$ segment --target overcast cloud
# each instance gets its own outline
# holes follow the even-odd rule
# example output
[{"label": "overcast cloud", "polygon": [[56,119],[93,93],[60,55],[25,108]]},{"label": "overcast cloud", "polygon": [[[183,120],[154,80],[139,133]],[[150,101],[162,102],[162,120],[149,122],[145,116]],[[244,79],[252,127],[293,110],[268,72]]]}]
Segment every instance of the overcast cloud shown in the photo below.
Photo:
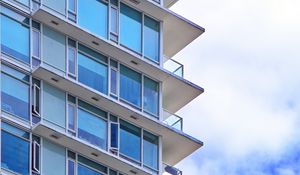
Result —
[{"label": "overcast cloud", "polygon": [[251,175],[300,175],[300,28],[300,0],[181,0],[171,9],[205,28],[207,31],[174,58],[185,65],[185,78],[205,88],[205,92],[178,113],[184,118],[184,131],[203,141],[206,145],[177,165],[185,175],[238,175],[242,174]]}]

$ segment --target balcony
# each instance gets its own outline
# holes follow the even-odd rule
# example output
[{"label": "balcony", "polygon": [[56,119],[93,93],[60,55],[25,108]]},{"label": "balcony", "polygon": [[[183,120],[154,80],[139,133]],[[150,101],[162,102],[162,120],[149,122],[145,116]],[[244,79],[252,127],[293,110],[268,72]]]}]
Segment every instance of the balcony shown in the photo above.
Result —
[{"label": "balcony", "polygon": [[175,75],[176,75],[182,78],[184,77],[184,66],[180,63],[172,59],[168,59],[164,64],[163,66],[164,68],[165,69],[169,71]]},{"label": "balcony", "polygon": [[183,118],[182,118],[179,116],[175,114],[173,114],[169,112],[166,110],[164,110],[163,115],[163,122],[168,125],[178,130],[183,131]]}]

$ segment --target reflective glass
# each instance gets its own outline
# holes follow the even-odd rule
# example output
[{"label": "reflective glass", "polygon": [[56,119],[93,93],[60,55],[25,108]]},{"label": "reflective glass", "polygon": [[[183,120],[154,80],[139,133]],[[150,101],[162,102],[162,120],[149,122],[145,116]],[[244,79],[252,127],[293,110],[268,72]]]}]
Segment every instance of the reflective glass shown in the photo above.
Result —
[{"label": "reflective glass", "polygon": [[70,160],[68,160],[68,175],[75,175],[75,165],[74,161]]},{"label": "reflective glass", "polygon": [[107,122],[104,120],[88,112],[81,109],[78,109],[78,137],[89,142],[90,143],[99,147],[106,150],[107,144]]},{"label": "reflective glass", "polygon": [[141,13],[126,5],[122,3],[121,2],[120,27],[120,40],[121,44],[138,53],[141,53],[142,49],[141,50],[142,40],[142,15]]},{"label": "reflective glass", "polygon": [[144,18],[144,55],[148,58],[156,62],[159,62],[159,45],[160,47],[159,41],[160,35],[159,37],[160,27],[160,23],[146,16]]},{"label": "reflective glass", "polygon": [[83,165],[85,165],[92,168],[97,171],[102,172],[106,174],[107,172],[107,167],[95,162],[88,159],[82,156],[78,155],[78,162],[79,162]]},{"label": "reflective glass", "polygon": [[138,73],[129,68],[125,67],[126,66],[121,65],[120,70],[120,97],[130,103],[138,107],[141,107],[141,74]]},{"label": "reflective glass", "polygon": [[143,157],[144,165],[153,169],[156,170],[158,169],[158,137],[146,131],[144,131],[143,138]]},{"label": "reflective glass", "polygon": [[113,69],[111,69],[111,84],[110,89],[112,94],[117,95],[117,71]]},{"label": "reflective glass", "polygon": [[29,0],[17,0],[17,1],[26,6],[29,6]]},{"label": "reflective glass", "polygon": [[108,84],[107,83],[108,79],[107,70],[108,72],[107,66],[96,61],[80,53],[78,53],[78,81],[96,90],[105,94],[107,94],[107,89]]},{"label": "reflective glass", "polygon": [[144,77],[144,109],[145,111],[155,115],[158,116],[159,98],[159,84],[156,82],[146,77]]},{"label": "reflective glass", "polygon": [[6,54],[13,57],[18,60],[27,63],[29,63],[29,48],[30,44],[29,39],[29,28],[24,25],[1,14],[1,50]]},{"label": "reflective glass", "polygon": [[102,175],[102,173],[100,173],[85,166],[80,164],[78,164],[78,172],[77,170],[78,174],[79,175]]},{"label": "reflective glass", "polygon": [[29,175],[29,142],[25,140],[15,136],[3,130],[2,129],[1,135],[2,139],[1,146],[1,164],[2,168],[24,175]]},{"label": "reflective glass", "polygon": [[116,123],[111,123],[111,147],[114,148],[118,148],[118,135],[119,125]]},{"label": "reflective glass", "polygon": [[75,7],[76,9],[76,4],[75,6],[76,2],[75,1],[77,0],[69,0],[68,2],[68,6],[69,10],[73,11],[74,12],[76,11]]},{"label": "reflective glass", "polygon": [[75,62],[76,56],[76,52],[75,48],[69,47],[68,50],[68,69],[69,73],[73,74],[74,76],[75,74],[75,64],[76,60]]},{"label": "reflective glass", "polygon": [[75,130],[75,117],[76,113],[75,112],[76,110],[74,105],[70,104],[68,104],[68,128],[72,130]]},{"label": "reflective glass", "polygon": [[141,129],[129,123],[122,120],[120,122],[120,152],[124,155],[138,161],[142,160],[141,159]]},{"label": "reflective glass", "polygon": [[107,29],[108,31],[108,5],[105,3],[98,0],[78,0],[78,24],[93,33],[94,33],[99,36],[106,38],[108,37],[107,34],[108,34]]},{"label": "reflective glass", "polygon": [[40,58],[40,32],[33,30],[32,31],[32,40],[33,38],[32,43],[33,47],[32,48],[32,52],[33,56],[38,57],[36,58]]},{"label": "reflective glass", "polygon": [[118,23],[117,18],[117,9],[116,9],[112,7],[111,8],[111,17],[110,15],[111,21],[111,32],[118,34],[117,33],[118,28],[117,30]]},{"label": "reflective glass", "polygon": [[3,73],[2,72],[1,83],[1,96],[2,94],[1,102],[2,110],[3,110],[10,113],[20,117],[26,120],[29,120],[29,85],[26,84],[22,82]]}]

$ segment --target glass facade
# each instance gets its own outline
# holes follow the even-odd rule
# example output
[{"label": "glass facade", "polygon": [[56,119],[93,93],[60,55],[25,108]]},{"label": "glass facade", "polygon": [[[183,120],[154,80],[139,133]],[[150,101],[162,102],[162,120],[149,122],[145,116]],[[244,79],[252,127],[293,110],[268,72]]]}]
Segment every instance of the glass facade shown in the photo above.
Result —
[{"label": "glass facade", "polygon": [[78,0],[78,24],[87,30],[99,36],[106,38],[108,38],[108,7],[107,3],[103,2],[100,0]]},{"label": "glass facade", "polygon": [[143,158],[144,166],[148,167],[149,168],[154,170],[158,170],[158,137],[146,131],[144,131],[143,134]]},{"label": "glass facade", "polygon": [[23,119],[29,121],[29,108],[30,110],[29,103],[29,76],[9,67],[2,65],[1,68],[2,69],[1,76],[1,106],[2,110],[8,113]]},{"label": "glass facade", "polygon": [[120,13],[120,43],[126,47],[140,54],[142,53],[142,14],[134,9],[122,3],[121,2]]},{"label": "glass facade", "polygon": [[30,161],[29,156],[29,150],[30,146],[29,137],[29,133],[26,132],[3,122],[1,124],[2,129],[1,132],[1,166],[2,168],[13,172],[16,173],[24,175],[29,175],[29,165]]},{"label": "glass facade", "polygon": [[1,6],[1,21],[0,19],[1,27],[1,52],[2,52],[12,57],[17,60],[18,60],[27,64],[29,64],[30,60],[29,54],[30,48],[29,33],[30,33],[28,25],[29,25],[29,19],[18,14],[8,9]]},{"label": "glass facade", "polygon": [[143,26],[144,32],[143,30],[144,38],[144,55],[151,60],[156,61],[154,62],[159,62],[160,48],[160,26],[159,22],[153,19],[148,17],[149,16],[144,16],[144,28]]},{"label": "glass facade", "polygon": [[149,113],[155,115],[153,116],[158,116],[159,104],[159,84],[151,79],[144,76],[144,95],[143,93],[144,101],[144,110]]},{"label": "glass facade", "polygon": [[121,65],[120,68],[120,97],[127,102],[128,102],[133,105],[140,108],[141,106],[141,93],[142,87],[141,83],[142,75],[137,72],[125,66]]}]

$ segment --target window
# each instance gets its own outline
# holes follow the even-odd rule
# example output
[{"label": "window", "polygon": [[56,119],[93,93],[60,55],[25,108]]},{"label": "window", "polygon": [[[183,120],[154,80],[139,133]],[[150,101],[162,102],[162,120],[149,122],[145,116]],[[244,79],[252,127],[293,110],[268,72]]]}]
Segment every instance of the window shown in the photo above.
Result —
[{"label": "window", "polygon": [[145,166],[153,170],[158,170],[158,137],[144,130],[143,133],[143,160],[144,166]]},{"label": "window", "polygon": [[97,35],[106,38],[108,38],[108,31],[107,33],[108,27],[108,7],[107,3],[100,0],[78,0],[78,24],[84,28]]},{"label": "window", "polygon": [[32,0],[32,10],[34,11],[38,9],[40,5],[40,0]]},{"label": "window", "polygon": [[75,104],[69,102],[68,107],[68,126],[69,132],[70,132],[74,135],[75,135],[76,119],[76,108]]},{"label": "window", "polygon": [[76,41],[69,39],[68,40],[68,73],[70,74],[67,74],[73,78],[76,78],[76,74],[77,56]]},{"label": "window", "polygon": [[32,138],[32,171],[36,173],[34,174],[39,174],[40,172],[40,138],[36,136],[33,135]]},{"label": "window", "polygon": [[76,164],[75,166],[76,158],[76,154],[74,152],[70,151],[68,151],[68,175],[75,175],[76,169],[75,171],[76,167],[75,168]]},{"label": "window", "polygon": [[[85,54],[82,53],[82,51],[78,53],[78,81],[96,90],[105,94],[107,94],[108,88],[108,69],[106,64],[100,63],[104,61],[107,62],[107,58],[85,47],[80,45],[78,50],[86,50]],[[87,55],[91,55],[89,56],[86,55],[87,52],[91,52]]]},{"label": "window", "polygon": [[68,0],[68,18],[74,22],[76,22],[76,12],[77,10],[76,7],[77,9],[76,4],[76,0]]},{"label": "window", "polygon": [[160,53],[159,47],[160,49],[160,23],[151,18],[147,16],[144,16],[144,25],[143,29],[144,39],[144,56],[155,62],[159,63],[159,57]]},{"label": "window", "polygon": [[110,60],[110,94],[112,97],[117,98],[118,96],[118,63],[115,61],[111,59]]},{"label": "window", "polygon": [[[103,119],[96,115],[81,108],[79,108],[78,111],[78,137],[84,140],[105,150],[107,149],[107,122]],[[102,111],[102,115],[106,115],[106,113]]]},{"label": "window", "polygon": [[18,14],[8,9],[1,6],[1,20],[0,18],[1,24],[1,48],[2,52],[14,58],[15,59],[25,63],[29,64],[29,48],[30,44],[29,37],[29,19]]},{"label": "window", "polygon": [[21,118],[25,120],[29,120],[29,84],[29,76],[22,73],[18,71],[4,65],[1,66],[2,71],[1,76],[2,74],[1,81],[1,96],[2,94],[1,103],[2,110],[6,112]]},{"label": "window", "polygon": [[32,121],[33,119],[33,123],[36,123],[40,121],[40,112],[41,108],[40,110],[41,104],[41,96],[40,81],[34,78],[32,78],[32,112],[33,116]]},{"label": "window", "polygon": [[32,28],[33,26],[32,31],[32,61],[33,67],[35,67],[39,65],[40,64],[40,60],[41,48],[40,50],[41,44],[41,39],[40,24],[34,21],[32,21]]},{"label": "window", "polygon": [[20,174],[25,175],[29,175],[29,146],[30,142],[29,141],[29,133],[14,127],[6,123],[2,122],[1,143],[1,167],[4,169]]},{"label": "window", "polygon": [[158,116],[159,104],[159,84],[151,79],[144,76],[144,100],[144,111],[155,116]]},{"label": "window", "polygon": [[110,9],[110,39],[115,42],[117,43],[118,42],[118,38],[119,16],[118,1],[116,0],[110,0],[110,6],[111,4]]},{"label": "window", "polygon": [[112,115],[110,117],[110,152],[116,155],[118,155],[119,147],[119,127],[118,118]]},{"label": "window", "polygon": [[120,150],[121,156],[125,158],[130,158],[128,159],[133,160],[139,164],[140,164],[141,160],[141,129],[129,123],[122,120],[120,120]]},{"label": "window", "polygon": [[126,47],[136,52],[141,54],[142,52],[142,46],[141,48],[142,42],[142,15],[141,13],[126,5],[122,3],[121,2],[120,13],[120,43]]},{"label": "window", "polygon": [[140,74],[137,72],[133,71],[133,70],[122,65],[120,67],[120,97],[127,102],[128,102],[133,105],[140,108],[141,106],[141,74]]}]

